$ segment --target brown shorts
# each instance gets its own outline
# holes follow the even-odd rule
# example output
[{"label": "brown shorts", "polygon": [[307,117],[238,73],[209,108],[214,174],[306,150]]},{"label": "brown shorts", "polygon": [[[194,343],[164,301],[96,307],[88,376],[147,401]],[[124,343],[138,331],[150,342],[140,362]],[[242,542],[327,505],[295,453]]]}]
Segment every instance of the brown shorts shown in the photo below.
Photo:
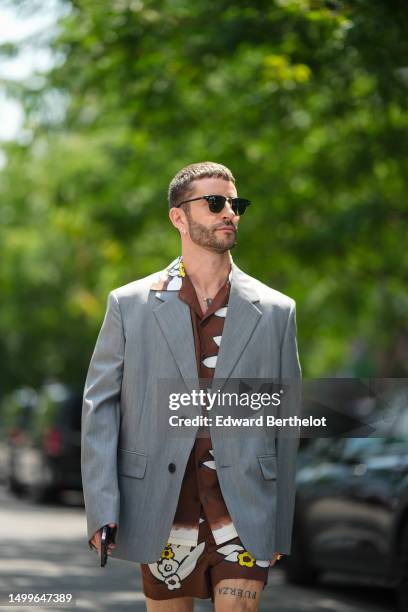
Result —
[{"label": "brown shorts", "polygon": [[162,600],[188,596],[214,600],[214,587],[220,581],[227,578],[257,580],[261,581],[264,589],[268,581],[269,563],[265,561],[257,561],[244,547],[238,537],[221,544],[216,544],[206,519],[199,525],[198,544],[194,547],[182,545],[168,544],[164,548],[158,561],[150,564],[141,564],[143,588],[145,596],[155,600]]}]

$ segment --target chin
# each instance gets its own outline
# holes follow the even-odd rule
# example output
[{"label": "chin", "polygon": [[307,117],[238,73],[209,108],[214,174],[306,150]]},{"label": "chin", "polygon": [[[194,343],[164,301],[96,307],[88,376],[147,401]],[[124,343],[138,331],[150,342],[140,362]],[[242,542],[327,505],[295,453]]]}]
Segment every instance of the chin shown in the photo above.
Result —
[{"label": "chin", "polygon": [[224,246],[217,249],[215,250],[219,253],[222,254],[228,252],[234,245],[231,246],[227,245],[229,246]]}]

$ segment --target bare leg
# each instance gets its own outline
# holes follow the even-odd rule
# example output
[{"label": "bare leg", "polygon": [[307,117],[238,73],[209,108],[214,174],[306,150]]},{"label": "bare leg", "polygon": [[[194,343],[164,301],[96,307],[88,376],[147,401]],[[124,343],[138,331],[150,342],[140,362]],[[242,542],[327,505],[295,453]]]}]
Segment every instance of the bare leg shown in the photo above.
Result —
[{"label": "bare leg", "polygon": [[263,582],[258,580],[236,579],[224,579],[217,583],[214,589],[214,596],[215,612],[257,612],[259,609],[260,598],[263,588]]},{"label": "bare leg", "polygon": [[146,597],[146,608],[147,612],[193,612],[194,601],[192,597],[181,597],[172,599],[160,600],[154,600],[150,598]]}]

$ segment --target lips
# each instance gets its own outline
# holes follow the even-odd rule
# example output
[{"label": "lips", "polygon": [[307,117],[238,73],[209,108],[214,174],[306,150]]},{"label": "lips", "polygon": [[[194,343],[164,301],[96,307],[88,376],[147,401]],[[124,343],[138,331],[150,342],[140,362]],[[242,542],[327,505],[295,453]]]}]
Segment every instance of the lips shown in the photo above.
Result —
[{"label": "lips", "polygon": [[221,230],[233,232],[235,233],[236,231],[236,229],[230,226],[224,226],[216,229]]}]

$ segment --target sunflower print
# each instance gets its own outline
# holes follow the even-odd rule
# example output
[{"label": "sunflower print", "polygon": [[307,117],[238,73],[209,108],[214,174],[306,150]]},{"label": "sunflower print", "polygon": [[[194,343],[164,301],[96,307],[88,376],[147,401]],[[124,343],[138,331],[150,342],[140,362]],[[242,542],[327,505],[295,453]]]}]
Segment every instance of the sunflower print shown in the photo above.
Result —
[{"label": "sunflower print", "polygon": [[240,544],[227,544],[217,549],[218,553],[224,556],[224,560],[237,563],[241,566],[252,567],[255,565],[261,567],[269,567],[269,561],[256,559]]},{"label": "sunflower print", "polygon": [[239,565],[249,567],[253,567],[255,562],[255,558],[247,551],[245,549],[245,551],[238,554],[238,559]]},{"label": "sunflower print", "polygon": [[161,554],[161,558],[167,559],[171,559],[174,557],[174,553],[170,544],[168,543],[167,543]]},{"label": "sunflower print", "polygon": [[204,551],[205,543],[203,542],[194,547],[190,547],[182,545],[170,545],[167,543],[161,554],[161,558],[155,563],[148,564],[149,569],[156,579],[165,584],[168,590],[175,590],[181,588],[183,580],[192,573],[196,566],[198,560]]}]

